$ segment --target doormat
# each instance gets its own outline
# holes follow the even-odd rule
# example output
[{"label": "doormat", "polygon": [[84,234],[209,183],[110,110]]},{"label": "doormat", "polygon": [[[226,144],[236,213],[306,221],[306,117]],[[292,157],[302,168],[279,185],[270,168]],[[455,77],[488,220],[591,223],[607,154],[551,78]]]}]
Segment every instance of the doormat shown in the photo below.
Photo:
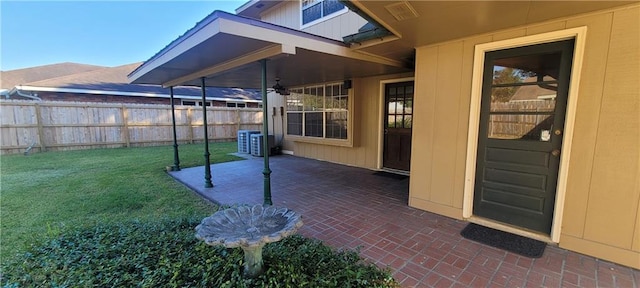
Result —
[{"label": "doormat", "polygon": [[398,180],[403,180],[409,177],[409,176],[399,174],[391,173],[383,171],[379,171],[372,173],[377,176],[381,176],[390,178]]},{"label": "doormat", "polygon": [[539,258],[542,256],[547,244],[544,242],[517,235],[494,229],[471,223],[470,223],[460,233],[463,237],[483,244],[502,249],[524,256],[532,258]]}]

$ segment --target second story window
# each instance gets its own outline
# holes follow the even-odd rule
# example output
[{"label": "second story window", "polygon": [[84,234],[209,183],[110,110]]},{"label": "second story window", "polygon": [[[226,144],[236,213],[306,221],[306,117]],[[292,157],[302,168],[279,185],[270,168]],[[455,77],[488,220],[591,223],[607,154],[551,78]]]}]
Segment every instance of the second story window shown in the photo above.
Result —
[{"label": "second story window", "polygon": [[302,0],[302,25],[305,25],[320,19],[328,16],[332,14],[347,9],[344,5],[337,0]]}]

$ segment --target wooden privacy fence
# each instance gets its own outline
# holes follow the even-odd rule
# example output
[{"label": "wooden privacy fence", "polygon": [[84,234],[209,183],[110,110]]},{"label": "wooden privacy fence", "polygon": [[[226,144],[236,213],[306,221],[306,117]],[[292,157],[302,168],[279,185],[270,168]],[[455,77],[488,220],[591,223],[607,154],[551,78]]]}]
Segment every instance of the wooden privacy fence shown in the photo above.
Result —
[{"label": "wooden privacy fence", "polygon": [[[39,151],[71,150],[78,149],[127,147],[164,145],[173,143],[171,105],[81,103],[73,102],[50,102],[6,100],[0,102],[0,118],[1,154],[23,153],[28,150]],[[238,130],[260,130],[262,126],[262,110],[257,108],[241,108],[207,107],[208,134],[210,141],[231,141],[236,139]],[[202,142],[204,139],[202,107],[190,106],[175,106],[177,136],[179,143],[187,143]]]},{"label": "wooden privacy fence", "polygon": [[492,103],[491,110],[492,113],[509,113],[507,114],[492,114],[489,119],[488,136],[494,138],[515,139],[519,139],[523,137],[540,137],[541,130],[548,129],[553,121],[553,112],[555,108],[555,100],[547,100],[545,101],[519,101],[499,103]]}]

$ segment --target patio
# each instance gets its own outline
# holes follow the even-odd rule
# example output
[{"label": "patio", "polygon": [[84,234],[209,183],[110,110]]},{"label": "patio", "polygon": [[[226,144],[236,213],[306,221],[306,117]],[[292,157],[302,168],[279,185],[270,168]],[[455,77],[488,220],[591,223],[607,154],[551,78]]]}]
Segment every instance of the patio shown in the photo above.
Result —
[{"label": "patio", "polygon": [[[359,247],[361,256],[381,267],[388,267],[393,273],[394,278],[405,287],[640,287],[640,271],[548,245],[542,257],[537,259],[528,258],[468,240],[460,236],[460,232],[468,223],[408,207],[408,178],[401,179],[376,175],[370,170],[291,156],[283,155],[270,158],[272,199],[274,205],[290,208],[303,215],[304,226],[299,230],[302,235],[319,239],[338,249],[355,249]],[[263,158],[249,157],[248,160],[211,165],[213,188],[204,188],[204,167],[187,168],[169,174],[206,198],[220,204],[257,204],[263,202]]]}]

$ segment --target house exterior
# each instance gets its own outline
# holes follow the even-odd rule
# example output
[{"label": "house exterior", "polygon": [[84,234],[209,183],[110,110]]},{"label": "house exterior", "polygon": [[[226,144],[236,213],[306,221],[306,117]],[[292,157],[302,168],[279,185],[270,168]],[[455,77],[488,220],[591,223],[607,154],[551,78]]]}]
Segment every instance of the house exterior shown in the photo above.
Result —
[{"label": "house exterior", "polygon": [[[127,75],[142,63],[135,63],[113,67],[106,67],[73,63],[61,63],[2,72],[2,93],[0,99],[17,99],[55,101],[112,103],[158,104],[171,104],[169,89],[156,85],[144,85],[128,83]],[[259,91],[239,88],[207,87],[205,105],[219,107],[258,108],[261,104]],[[203,106],[201,87],[188,86],[174,87],[174,105]]]},{"label": "house exterior", "polygon": [[237,15],[216,11],[128,75],[133,83],[173,85],[228,85],[266,89],[265,81],[287,87],[289,93],[268,94],[275,121],[281,120],[284,134],[283,150],[291,155],[410,175],[409,206],[559,245],[563,248],[640,269],[640,80],[640,6],[639,2],[543,1],[357,1],[339,2],[331,0],[276,1],[251,0],[236,10]]}]

